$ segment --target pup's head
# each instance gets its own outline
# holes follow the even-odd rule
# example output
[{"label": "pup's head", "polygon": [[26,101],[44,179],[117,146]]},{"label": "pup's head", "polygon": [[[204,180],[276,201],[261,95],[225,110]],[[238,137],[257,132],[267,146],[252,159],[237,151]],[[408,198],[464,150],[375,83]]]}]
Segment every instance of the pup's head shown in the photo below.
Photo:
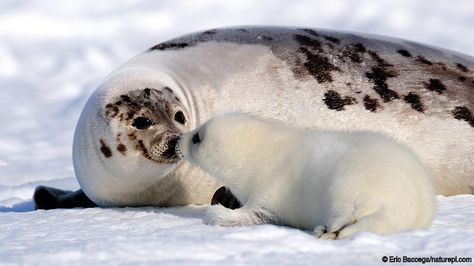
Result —
[{"label": "pup's head", "polygon": [[199,166],[217,178],[226,178],[232,171],[239,171],[242,175],[245,170],[252,162],[252,157],[259,148],[259,143],[265,136],[265,122],[244,114],[230,114],[216,117],[215,117],[196,129],[188,133],[182,135],[176,147],[176,152],[179,156],[188,161]]}]

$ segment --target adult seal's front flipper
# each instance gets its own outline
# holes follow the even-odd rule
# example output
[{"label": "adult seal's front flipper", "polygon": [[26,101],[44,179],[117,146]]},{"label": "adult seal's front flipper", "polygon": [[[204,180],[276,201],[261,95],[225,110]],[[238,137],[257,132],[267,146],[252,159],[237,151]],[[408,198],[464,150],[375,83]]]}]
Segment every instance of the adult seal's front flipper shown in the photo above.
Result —
[{"label": "adult seal's front flipper", "polygon": [[231,190],[224,186],[217,190],[213,196],[211,201],[211,205],[221,204],[223,206],[230,209],[237,209],[241,207],[243,207],[242,206],[238,199],[232,194]]},{"label": "adult seal's front flipper", "polygon": [[35,190],[33,197],[33,200],[35,204],[35,209],[43,209],[70,208],[80,207],[85,208],[97,207],[97,205],[89,199],[81,189],[74,191],[63,190],[55,188],[43,186],[38,186]]}]

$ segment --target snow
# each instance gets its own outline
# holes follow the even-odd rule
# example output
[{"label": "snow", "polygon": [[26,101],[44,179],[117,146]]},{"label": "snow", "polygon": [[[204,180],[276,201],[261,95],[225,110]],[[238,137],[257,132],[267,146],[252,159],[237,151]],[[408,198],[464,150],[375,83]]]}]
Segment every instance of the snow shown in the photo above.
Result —
[{"label": "snow", "polygon": [[[308,232],[291,228],[268,225],[229,228],[204,225],[201,220],[207,206],[192,206],[169,208],[145,208],[75,209],[40,211],[27,211],[27,208],[13,208],[8,212],[0,213],[0,242],[2,246],[0,253],[1,263],[50,265],[51,263],[68,265],[83,264],[92,265],[115,264],[175,264],[198,265],[206,264],[303,265],[379,265],[383,256],[403,256],[418,257],[423,256],[472,257],[474,248],[474,195],[461,195],[450,197],[438,196],[439,211],[433,225],[427,230],[404,232],[389,236],[380,236],[368,233],[362,233],[350,239],[335,241],[317,240]],[[18,189],[34,188],[34,184],[30,184]]]},{"label": "snow", "polygon": [[474,2],[469,0],[447,1],[390,1],[364,0],[323,2],[317,1],[226,1],[208,0],[186,1],[135,1],[119,0],[87,1],[73,0],[63,1],[5,0],[0,2],[0,142],[0,264],[158,264],[266,264],[377,265],[385,255],[474,257],[474,196],[437,197],[439,210],[432,227],[427,230],[404,232],[390,236],[380,236],[364,233],[351,239],[333,242],[316,240],[308,232],[270,225],[235,228],[210,227],[202,224],[201,219],[206,206],[191,206],[176,208],[71,209],[67,210],[33,211],[31,196],[36,186],[40,184],[69,189],[77,189],[71,158],[72,137],[77,119],[88,96],[107,74],[129,58],[161,41],[193,31],[231,25],[293,25],[358,31],[400,37],[443,47],[474,55]]}]

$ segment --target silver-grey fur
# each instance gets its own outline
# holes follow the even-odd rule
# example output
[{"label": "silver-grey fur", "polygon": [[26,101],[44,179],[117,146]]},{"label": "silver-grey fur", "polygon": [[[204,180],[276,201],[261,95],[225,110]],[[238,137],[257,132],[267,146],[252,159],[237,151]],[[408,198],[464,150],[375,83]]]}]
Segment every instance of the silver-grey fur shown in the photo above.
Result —
[{"label": "silver-grey fur", "polygon": [[[183,127],[178,126],[169,114],[162,121],[180,128],[179,132],[192,130],[214,115],[238,111],[279,120],[295,126],[348,130],[370,130],[383,132],[408,145],[416,152],[433,173],[438,193],[449,195],[474,192],[474,58],[468,55],[399,39],[356,33],[285,27],[236,27],[211,30],[186,35],[157,45],[130,60],[111,74],[92,96],[85,108],[77,127],[74,150],[75,169],[78,179],[86,194],[96,203],[109,206],[126,205],[152,205],[165,206],[209,202],[218,184],[199,170],[183,163],[161,164],[150,160],[131,142],[126,156],[115,150],[117,133],[130,128],[130,124],[113,122],[113,127],[106,126],[105,107],[124,94],[148,88],[160,90],[169,87],[182,106],[188,122]],[[148,134],[143,142],[147,150],[152,150],[154,141],[166,132],[160,130],[158,135]],[[111,149],[113,155],[108,158],[102,153],[100,139]],[[159,120],[155,126],[163,126]]]}]

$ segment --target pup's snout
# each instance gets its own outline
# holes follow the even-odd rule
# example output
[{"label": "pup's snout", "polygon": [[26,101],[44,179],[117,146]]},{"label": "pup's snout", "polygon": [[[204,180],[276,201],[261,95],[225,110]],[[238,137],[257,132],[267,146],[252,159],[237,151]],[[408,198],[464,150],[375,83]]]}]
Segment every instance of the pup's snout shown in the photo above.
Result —
[{"label": "pup's snout", "polygon": [[197,132],[193,135],[192,140],[193,144],[196,144],[201,142],[201,138],[198,132]]}]

